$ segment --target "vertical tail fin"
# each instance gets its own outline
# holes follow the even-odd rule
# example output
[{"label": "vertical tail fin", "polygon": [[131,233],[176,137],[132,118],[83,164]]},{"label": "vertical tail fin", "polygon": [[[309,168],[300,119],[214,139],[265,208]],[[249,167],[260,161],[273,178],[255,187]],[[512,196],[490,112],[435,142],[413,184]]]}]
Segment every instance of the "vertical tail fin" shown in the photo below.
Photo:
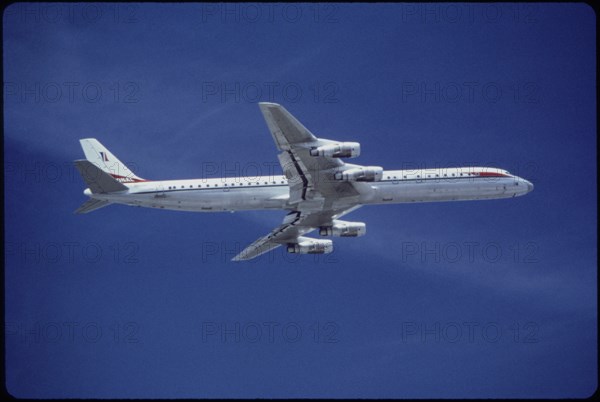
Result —
[{"label": "vertical tail fin", "polygon": [[98,141],[93,138],[88,138],[86,139],[81,139],[80,142],[87,160],[95,165],[100,169],[114,178],[119,181],[127,183],[145,181],[145,180],[136,175],[123,163]]}]

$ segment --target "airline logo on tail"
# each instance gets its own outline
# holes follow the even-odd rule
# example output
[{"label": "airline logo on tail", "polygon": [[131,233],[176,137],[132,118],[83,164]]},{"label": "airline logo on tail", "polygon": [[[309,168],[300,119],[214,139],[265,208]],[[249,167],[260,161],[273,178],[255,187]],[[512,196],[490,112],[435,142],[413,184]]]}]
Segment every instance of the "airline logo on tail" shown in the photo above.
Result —
[{"label": "airline logo on tail", "polygon": [[109,174],[116,180],[121,183],[129,183],[142,182],[146,180],[137,179],[130,177],[122,176],[111,173]]},{"label": "airline logo on tail", "polygon": [[118,182],[123,183],[131,183],[144,182],[145,180],[137,176],[123,163],[113,154],[97,140],[93,138],[80,139],[81,144],[87,160],[92,163],[98,168],[109,175]]}]

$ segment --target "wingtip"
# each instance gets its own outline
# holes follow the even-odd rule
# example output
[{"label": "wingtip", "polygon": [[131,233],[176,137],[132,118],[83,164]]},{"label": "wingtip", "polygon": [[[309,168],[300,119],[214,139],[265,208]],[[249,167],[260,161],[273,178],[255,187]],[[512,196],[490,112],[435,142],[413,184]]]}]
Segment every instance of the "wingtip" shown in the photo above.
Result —
[{"label": "wingtip", "polygon": [[277,103],[267,102],[258,102],[259,106],[264,107],[277,107],[281,106],[281,105]]},{"label": "wingtip", "polygon": [[236,262],[244,261],[254,258],[252,257],[248,257],[248,253],[247,250],[244,250],[230,260]]},{"label": "wingtip", "polygon": [[237,262],[241,260],[242,260],[242,255],[243,254],[239,253],[237,255],[233,257],[230,261]]}]

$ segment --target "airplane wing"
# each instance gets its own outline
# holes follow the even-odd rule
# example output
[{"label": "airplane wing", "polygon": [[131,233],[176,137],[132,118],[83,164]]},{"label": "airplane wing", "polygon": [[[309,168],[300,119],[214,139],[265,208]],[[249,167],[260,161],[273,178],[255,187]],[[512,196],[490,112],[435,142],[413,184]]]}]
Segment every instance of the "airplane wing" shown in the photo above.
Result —
[{"label": "airplane wing", "polygon": [[281,152],[278,157],[290,187],[290,194],[289,203],[300,210],[310,209],[314,210],[335,209],[334,201],[347,197],[359,196],[352,183],[339,181],[334,179],[334,173],[357,165],[345,164],[340,158],[310,155],[310,150],[323,145],[333,144],[337,142],[318,138],[305,127],[280,104],[261,102],[259,105],[277,147]]},{"label": "airplane wing", "polygon": [[359,208],[360,204],[346,209],[312,212],[292,211],[286,215],[282,224],[267,235],[257,240],[246,248],[231,260],[236,261],[248,260],[256,257],[282,245],[289,244],[295,244],[305,241],[317,240],[301,236],[323,226],[330,225],[333,220],[338,218]]},{"label": "airplane wing", "polygon": [[340,158],[321,155],[311,155],[311,151],[319,147],[330,145],[338,146],[340,142],[317,138],[281,105],[273,103],[261,102],[259,106],[277,147],[281,152],[278,157],[290,188],[288,203],[292,211],[286,215],[282,224],[267,235],[257,240],[232,259],[234,261],[247,260],[258,256],[282,245],[291,244],[314,244],[319,240],[302,236],[322,226],[330,226],[334,220],[358,208],[357,201],[360,194],[352,182],[336,180],[333,174],[359,166],[345,163]]}]

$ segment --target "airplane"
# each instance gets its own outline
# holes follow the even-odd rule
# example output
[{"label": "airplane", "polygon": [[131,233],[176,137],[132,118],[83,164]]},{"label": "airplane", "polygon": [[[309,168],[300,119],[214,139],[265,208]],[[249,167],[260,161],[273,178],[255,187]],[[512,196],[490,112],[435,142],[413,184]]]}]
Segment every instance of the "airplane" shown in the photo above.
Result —
[{"label": "airplane", "polygon": [[505,170],[491,167],[469,167],[399,170],[385,170],[379,166],[363,166],[344,162],[344,159],[359,157],[362,146],[356,142],[341,142],[316,137],[281,105],[262,101],[259,106],[279,153],[278,158],[284,174],[255,177],[231,177],[207,179],[152,181],[138,177],[97,140],[90,138],[80,140],[86,159],[74,161],[87,186],[83,193],[90,198],[75,213],[88,213],[111,204],[117,204],[183,211],[207,212],[257,210],[287,210],[282,224],[241,251],[232,261],[249,260],[283,245],[289,253],[310,254],[324,254],[333,252],[333,240],[312,238],[304,235],[316,230],[322,237],[358,237],[366,234],[366,223],[346,221],[339,219],[365,205],[495,199],[522,196],[532,191],[534,187],[532,183]]}]

